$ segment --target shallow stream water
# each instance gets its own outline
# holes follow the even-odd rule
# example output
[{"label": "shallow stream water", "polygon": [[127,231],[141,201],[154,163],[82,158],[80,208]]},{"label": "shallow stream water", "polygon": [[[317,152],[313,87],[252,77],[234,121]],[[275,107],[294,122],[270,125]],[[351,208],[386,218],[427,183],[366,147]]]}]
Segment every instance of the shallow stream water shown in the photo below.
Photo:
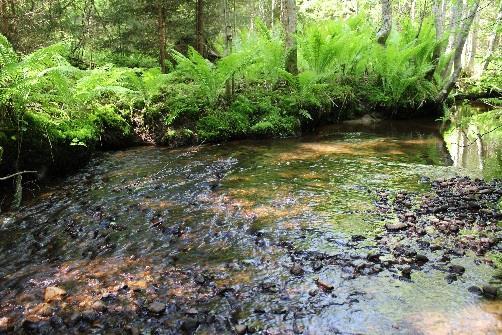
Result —
[{"label": "shallow stream water", "polygon": [[[0,215],[0,324],[6,332],[114,333],[219,334],[240,332],[278,334],[494,334],[502,333],[502,303],[481,298],[467,290],[474,285],[482,286],[492,280],[496,270],[485,259],[470,252],[452,259],[452,263],[464,266],[466,271],[458,280],[448,283],[444,269],[432,261],[412,273],[410,279],[402,278],[394,267],[364,270],[368,252],[375,248],[375,239],[384,229],[384,224],[395,219],[390,215],[384,216],[375,208],[375,192],[382,190],[391,194],[402,191],[420,195],[430,190],[429,180],[467,174],[477,177],[487,172],[470,167],[466,169],[453,162],[436,124],[406,121],[368,126],[333,126],[302,138],[267,141],[244,141],[171,150],[157,147],[142,147],[103,154],[78,173],[48,188],[17,213]],[[42,313],[44,289],[49,286],[63,287],[68,294],[62,301],[51,303],[49,313]],[[74,316],[85,314],[96,301],[104,301],[107,311],[93,317]],[[489,176],[501,178],[501,167],[491,163]],[[151,302],[165,304],[163,312],[151,313]],[[290,267],[298,263],[303,267],[301,273],[293,274]],[[439,252],[432,251],[426,255],[432,260],[440,257]],[[408,246],[405,239],[396,242]]]}]

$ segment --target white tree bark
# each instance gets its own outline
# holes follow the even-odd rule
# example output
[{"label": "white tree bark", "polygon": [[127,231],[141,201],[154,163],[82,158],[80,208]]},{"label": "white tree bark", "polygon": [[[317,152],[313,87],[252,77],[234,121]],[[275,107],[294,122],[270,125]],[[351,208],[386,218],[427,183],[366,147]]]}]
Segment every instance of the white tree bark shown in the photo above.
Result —
[{"label": "white tree bark", "polygon": [[296,74],[298,73],[297,62],[297,54],[296,37],[297,15],[296,0],[281,0],[281,21],[284,28],[285,33],[286,61],[286,70],[291,73]]},{"label": "white tree bark", "polygon": [[[449,52],[454,52],[457,45],[463,33],[462,28],[463,22],[463,18],[464,6],[463,0],[456,0],[452,7],[449,25],[449,38],[448,45],[446,51]],[[448,63],[443,73],[443,77],[446,77],[451,74],[455,62],[454,61],[455,57],[452,57]]]},{"label": "white tree bark", "polygon": [[452,73],[446,81],[442,89],[439,93],[436,99],[437,103],[441,103],[446,100],[446,99],[453,88],[462,70],[461,61],[462,54],[466,39],[469,32],[475,15],[479,6],[479,0],[475,0],[462,23],[461,28],[458,35],[458,39],[456,39],[456,44],[454,47],[454,52],[453,63],[454,69]]},{"label": "white tree bark", "polygon": [[500,38],[499,33],[500,26],[502,23],[502,1],[501,1],[499,6],[499,10],[497,18],[497,21],[494,26],[494,29],[491,34],[489,40],[488,50],[484,60],[483,61],[481,73],[487,70],[489,64],[492,59],[494,54],[498,47]]},{"label": "white tree bark", "polygon": [[386,41],[390,34],[392,27],[392,7],[391,0],[380,0],[381,4],[382,14],[382,25],[378,32],[377,33],[377,40],[379,44],[384,45],[385,45]]}]

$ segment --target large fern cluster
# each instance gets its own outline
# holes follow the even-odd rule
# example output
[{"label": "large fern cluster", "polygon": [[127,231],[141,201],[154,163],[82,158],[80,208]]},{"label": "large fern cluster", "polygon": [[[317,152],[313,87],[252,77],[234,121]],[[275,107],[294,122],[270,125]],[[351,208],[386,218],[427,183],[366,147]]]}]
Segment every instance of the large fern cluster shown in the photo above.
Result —
[{"label": "large fern cluster", "polygon": [[16,157],[19,147],[24,153],[23,142],[38,148],[29,148],[33,155],[33,149],[41,155],[52,156],[52,151],[61,146],[92,146],[99,143],[105,131],[113,130],[119,136],[128,136],[131,132],[131,120],[135,111],[140,112],[146,109],[164,82],[164,75],[157,69],[146,70],[116,67],[112,65],[107,65],[91,70],[82,70],[72,65],[68,59],[68,47],[64,44],[58,44],[40,49],[19,59],[6,39],[0,34],[0,145],[4,147],[9,157]]}]

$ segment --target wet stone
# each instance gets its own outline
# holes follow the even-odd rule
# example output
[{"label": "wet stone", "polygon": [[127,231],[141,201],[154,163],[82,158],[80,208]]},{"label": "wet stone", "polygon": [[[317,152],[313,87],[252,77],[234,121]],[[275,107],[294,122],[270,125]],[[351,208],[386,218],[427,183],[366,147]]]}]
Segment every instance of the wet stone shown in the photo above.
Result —
[{"label": "wet stone", "polygon": [[320,261],[314,261],[312,264],[312,268],[314,271],[318,271],[322,269],[323,267],[323,263]]},{"label": "wet stone", "polygon": [[484,285],[482,288],[482,293],[485,298],[493,299],[497,297],[498,291],[497,287],[489,285]]},{"label": "wet stone", "polygon": [[64,289],[57,287],[48,287],[45,289],[44,296],[44,301],[46,302],[50,302],[56,300],[60,300],[66,295],[66,291]]},{"label": "wet stone", "polygon": [[199,274],[195,276],[194,280],[197,284],[202,285],[204,284],[206,280],[204,276],[201,274]]},{"label": "wet stone", "polygon": [[88,322],[92,322],[98,319],[98,314],[93,310],[84,310],[86,311],[82,312],[82,318],[83,320]]},{"label": "wet stone", "polygon": [[237,335],[241,335],[246,334],[247,330],[247,327],[248,326],[239,324],[234,327],[235,331],[235,332]]},{"label": "wet stone", "polygon": [[387,223],[385,226],[387,230],[392,231],[397,231],[402,230],[408,227],[408,224],[407,224],[403,222],[398,222],[400,223],[395,223],[393,224]]},{"label": "wet stone", "polygon": [[105,312],[107,309],[106,305],[101,301],[97,301],[93,303],[91,307],[96,311],[99,312]]},{"label": "wet stone", "polygon": [[327,291],[332,291],[334,288],[334,286],[329,282],[324,279],[320,278],[319,277],[316,281],[317,284],[322,290]]},{"label": "wet stone", "polygon": [[166,305],[162,303],[158,302],[154,302],[148,305],[148,311],[154,314],[159,314],[163,313],[166,307]]},{"label": "wet stone", "polygon": [[50,304],[46,303],[42,303],[35,308],[37,314],[44,317],[48,317],[51,316],[54,310],[52,306]]},{"label": "wet stone", "polygon": [[451,265],[449,268],[449,270],[450,272],[458,275],[462,275],[465,271],[465,268],[463,266],[459,265]]},{"label": "wet stone", "polygon": [[196,330],[199,324],[199,322],[195,319],[192,318],[184,320],[181,326],[181,329],[186,332],[191,334],[192,333]]},{"label": "wet stone", "polygon": [[427,256],[421,254],[417,254],[415,257],[415,261],[420,264],[423,264],[428,262],[429,260]]},{"label": "wet stone", "polygon": [[296,264],[293,265],[290,270],[290,273],[296,276],[300,276],[304,274],[305,271],[304,270],[300,265],[296,263]]},{"label": "wet stone", "polygon": [[273,293],[274,293],[278,292],[278,288],[277,288],[275,283],[271,282],[265,282],[261,284],[261,287],[264,292]]},{"label": "wet stone", "polygon": [[367,258],[367,260],[375,263],[380,261],[381,254],[376,252],[372,252],[368,254],[366,258]]},{"label": "wet stone", "polygon": [[476,286],[470,286],[468,289],[469,292],[477,295],[481,295],[483,294],[483,290],[480,287]]},{"label": "wet stone", "polygon": [[458,278],[456,274],[451,273],[449,274],[445,277],[445,281],[446,280],[448,284],[450,284],[457,280]]}]

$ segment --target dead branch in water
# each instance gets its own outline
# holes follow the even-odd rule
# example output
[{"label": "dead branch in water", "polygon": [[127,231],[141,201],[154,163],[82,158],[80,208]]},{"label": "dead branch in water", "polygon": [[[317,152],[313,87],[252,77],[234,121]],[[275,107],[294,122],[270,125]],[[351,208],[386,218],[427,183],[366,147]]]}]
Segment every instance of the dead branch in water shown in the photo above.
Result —
[{"label": "dead branch in water", "polygon": [[38,171],[21,171],[4,177],[0,177],[0,181],[4,181],[17,176],[19,175],[26,174],[38,174]]}]

